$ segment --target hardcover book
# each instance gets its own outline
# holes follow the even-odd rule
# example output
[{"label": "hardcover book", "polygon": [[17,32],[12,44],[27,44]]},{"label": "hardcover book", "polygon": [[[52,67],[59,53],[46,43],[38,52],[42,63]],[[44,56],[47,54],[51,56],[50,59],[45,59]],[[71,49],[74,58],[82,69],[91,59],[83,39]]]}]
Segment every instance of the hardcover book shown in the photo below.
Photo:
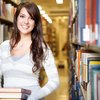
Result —
[{"label": "hardcover book", "polygon": [[96,87],[97,91],[97,100],[100,100],[100,88],[99,90],[100,84],[100,73],[98,73],[97,76],[97,83]]},{"label": "hardcover book", "polygon": [[[90,80],[91,86],[91,100],[100,100],[98,99],[97,99],[97,95],[98,93],[97,88],[99,88],[97,84],[98,83],[97,80],[97,75],[100,74],[100,66],[99,62],[92,62],[95,63],[91,65],[91,72],[90,70],[91,74]],[[96,63],[97,63],[97,64],[96,65]],[[100,83],[99,84],[100,86]]]},{"label": "hardcover book", "polygon": [[31,91],[26,89],[20,88],[0,88],[0,100],[8,99],[9,100],[14,99],[15,100],[19,99],[17,100],[23,99],[27,99],[28,97],[31,93]]}]

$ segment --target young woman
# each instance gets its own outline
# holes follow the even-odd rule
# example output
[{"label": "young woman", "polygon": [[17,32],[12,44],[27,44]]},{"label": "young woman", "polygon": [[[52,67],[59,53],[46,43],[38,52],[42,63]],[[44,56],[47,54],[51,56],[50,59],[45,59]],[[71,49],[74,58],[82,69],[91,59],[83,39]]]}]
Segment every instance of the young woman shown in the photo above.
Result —
[{"label": "young woman", "polygon": [[[16,10],[14,17],[14,31],[12,35],[10,40],[7,40],[3,42],[0,46],[0,76],[4,75],[4,82],[3,87],[18,87],[22,88],[29,89],[33,92],[31,94],[28,98],[28,100],[39,100],[44,97],[46,96],[56,89],[59,85],[59,81],[58,72],[55,63],[53,55],[48,45],[44,42],[43,37],[42,26],[40,13],[38,8],[37,5],[32,2],[25,2],[27,3],[23,3],[19,4]],[[42,67],[44,67],[46,73],[48,78],[48,82],[42,87],[40,87],[39,82],[39,74]]]}]

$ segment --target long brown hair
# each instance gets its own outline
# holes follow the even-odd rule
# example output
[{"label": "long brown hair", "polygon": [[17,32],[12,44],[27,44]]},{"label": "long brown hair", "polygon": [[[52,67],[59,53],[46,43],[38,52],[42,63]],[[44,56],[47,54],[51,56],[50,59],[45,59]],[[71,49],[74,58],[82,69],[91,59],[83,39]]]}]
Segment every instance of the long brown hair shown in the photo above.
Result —
[{"label": "long brown hair", "polygon": [[18,28],[17,25],[17,19],[21,9],[24,7],[25,7],[30,16],[34,19],[35,23],[35,26],[31,33],[31,37],[32,43],[30,47],[30,50],[32,54],[32,59],[35,64],[34,65],[32,71],[33,69],[33,72],[40,68],[41,68],[42,64],[41,66],[43,59],[44,61],[45,55],[44,57],[43,43],[47,49],[47,46],[43,39],[43,36],[42,25],[40,12],[36,4],[32,2],[23,2],[25,3],[20,3],[17,8],[14,16],[14,31],[12,35],[11,36],[10,43],[11,47],[11,51],[13,49],[15,45],[19,42],[21,37],[20,38],[20,33]]}]

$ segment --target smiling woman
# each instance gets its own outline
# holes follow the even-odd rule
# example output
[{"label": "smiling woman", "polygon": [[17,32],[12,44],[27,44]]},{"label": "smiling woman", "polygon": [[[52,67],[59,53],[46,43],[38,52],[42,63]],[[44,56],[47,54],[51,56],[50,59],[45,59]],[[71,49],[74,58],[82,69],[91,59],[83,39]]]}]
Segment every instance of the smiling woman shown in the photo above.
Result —
[{"label": "smiling woman", "polygon": [[[28,100],[39,100],[43,98],[55,90],[59,85],[59,78],[57,69],[55,63],[54,58],[52,52],[49,47],[45,42],[43,38],[42,25],[40,12],[36,4],[32,2],[23,2],[25,3],[20,3],[17,8],[14,17],[14,32],[13,32],[10,40],[7,40],[3,42],[0,46],[0,78],[3,74],[4,78],[4,82],[3,87],[17,87],[21,88],[30,89],[32,92],[30,96],[29,95]],[[48,82],[42,87],[40,87],[39,80],[40,71],[42,67],[44,68],[48,78]]]},{"label": "smiling woman", "polygon": [[21,37],[22,36],[26,35],[30,35],[30,33],[33,29],[35,25],[35,23],[33,19],[28,13],[26,9],[27,8],[22,8],[18,16],[17,23],[18,28],[20,32]]}]

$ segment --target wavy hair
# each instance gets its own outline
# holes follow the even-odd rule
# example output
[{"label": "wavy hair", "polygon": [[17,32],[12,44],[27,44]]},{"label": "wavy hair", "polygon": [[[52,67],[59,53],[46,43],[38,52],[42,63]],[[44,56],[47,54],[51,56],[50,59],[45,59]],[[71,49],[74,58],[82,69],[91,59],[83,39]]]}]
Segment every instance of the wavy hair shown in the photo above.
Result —
[{"label": "wavy hair", "polygon": [[42,24],[40,12],[36,4],[32,2],[22,2],[24,3],[20,3],[17,8],[14,16],[14,31],[12,35],[11,36],[10,43],[11,47],[11,51],[14,47],[20,40],[21,39],[20,32],[17,26],[17,19],[21,9],[24,7],[25,7],[30,16],[34,19],[35,23],[35,27],[33,29],[31,33],[31,37],[32,43],[30,47],[30,51],[32,54],[32,59],[35,64],[34,65],[32,69],[33,71],[34,72],[40,68],[42,67],[42,62],[45,58],[43,47],[43,43],[45,46],[47,50],[47,46],[44,40],[43,39],[43,35]]}]

